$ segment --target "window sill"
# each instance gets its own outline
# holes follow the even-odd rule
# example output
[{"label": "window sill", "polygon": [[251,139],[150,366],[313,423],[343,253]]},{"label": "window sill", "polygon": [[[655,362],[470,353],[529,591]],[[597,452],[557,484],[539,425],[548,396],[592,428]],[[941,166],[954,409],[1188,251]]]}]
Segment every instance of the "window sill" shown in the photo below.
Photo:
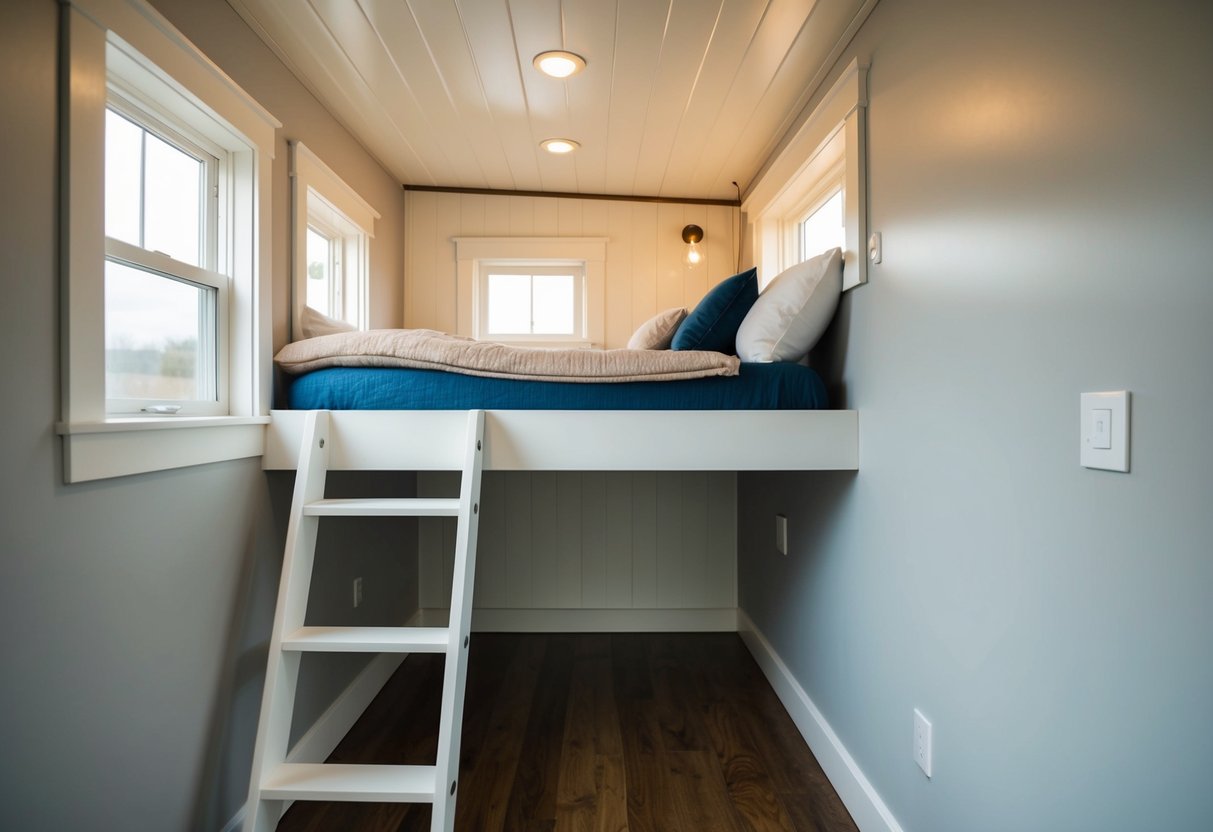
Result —
[{"label": "window sill", "polygon": [[64,476],[67,484],[258,456],[263,455],[265,427],[271,420],[268,416],[244,417],[190,417],[164,416],[150,417],[133,416],[108,418],[102,421],[78,423],[60,423],[55,428],[64,441]]}]

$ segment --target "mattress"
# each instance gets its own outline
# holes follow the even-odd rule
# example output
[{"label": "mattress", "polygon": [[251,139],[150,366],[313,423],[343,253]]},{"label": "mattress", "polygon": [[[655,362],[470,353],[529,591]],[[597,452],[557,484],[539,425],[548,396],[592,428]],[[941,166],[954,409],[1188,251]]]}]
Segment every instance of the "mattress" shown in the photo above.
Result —
[{"label": "mattress", "polygon": [[794,363],[741,364],[739,375],[663,382],[587,383],[520,381],[464,375],[439,371],[389,368],[326,368],[287,379],[289,409],[360,410],[789,410],[826,409],[827,399],[821,378],[810,368]]}]

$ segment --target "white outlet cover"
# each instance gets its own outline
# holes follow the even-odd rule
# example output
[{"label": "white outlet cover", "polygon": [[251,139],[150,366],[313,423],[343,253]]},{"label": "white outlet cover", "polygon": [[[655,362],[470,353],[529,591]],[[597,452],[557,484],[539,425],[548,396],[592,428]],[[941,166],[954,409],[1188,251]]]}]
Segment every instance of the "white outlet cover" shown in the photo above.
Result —
[{"label": "white outlet cover", "polygon": [[[1111,391],[1109,392],[1082,393],[1080,397],[1080,464],[1088,468],[1125,472],[1129,472],[1129,453],[1131,394],[1127,391]],[[1099,434],[1096,427],[1110,415],[1110,424],[1105,434]],[[1110,447],[1098,447],[1106,444]]]},{"label": "white outlet cover", "polygon": [[914,709],[914,725],[913,754],[915,761],[929,779],[932,775],[932,725],[919,709]]}]

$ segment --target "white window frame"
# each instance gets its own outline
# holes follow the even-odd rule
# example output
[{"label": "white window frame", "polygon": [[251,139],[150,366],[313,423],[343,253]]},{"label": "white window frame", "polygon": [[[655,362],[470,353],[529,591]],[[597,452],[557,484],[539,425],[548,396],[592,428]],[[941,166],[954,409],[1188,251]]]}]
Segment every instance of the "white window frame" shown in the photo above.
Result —
[{"label": "white window frame", "polygon": [[[112,397],[107,389],[106,415],[136,415],[149,406],[174,405],[182,415],[229,416],[228,367],[230,362],[229,318],[229,289],[232,260],[229,252],[219,252],[219,239],[232,239],[232,228],[220,233],[220,225],[231,220],[230,206],[222,203],[219,183],[226,180],[229,163],[227,151],[181,125],[176,124],[145,96],[111,74],[108,80],[107,107],[141,128],[200,161],[206,172],[201,209],[200,262],[198,266],[179,261],[163,253],[106,236],[105,259],[126,264],[140,270],[215,289],[214,308],[200,310],[199,351],[209,353],[204,359],[203,372],[207,386],[215,391],[212,400],[127,399]],[[223,197],[231,198],[231,188],[225,188]]]},{"label": "white window frame", "polygon": [[337,245],[330,280],[337,287],[341,302],[341,314],[330,315],[365,331],[369,325],[370,240],[374,237],[374,223],[381,215],[302,142],[294,141],[291,146],[292,210],[292,341],[303,338],[302,318],[307,305],[307,229],[312,226]]},{"label": "white window frame", "polygon": [[[574,344],[580,346],[588,344],[585,301],[586,269],[585,261],[579,260],[556,261],[548,260],[530,262],[481,260],[478,267],[477,309],[485,312],[475,316],[477,330],[475,336],[478,340],[492,340],[510,343],[532,344],[545,346]],[[517,333],[492,333],[488,332],[489,274],[538,275],[572,275],[574,282],[573,304],[574,332],[567,334]]]},{"label": "white window frame", "polygon": [[867,68],[853,60],[760,176],[742,204],[742,211],[748,216],[753,229],[754,258],[762,287],[785,269],[796,263],[800,257],[795,225],[807,215],[809,205],[841,181],[844,195],[845,246],[843,252],[843,291],[867,282],[867,166],[866,155]]},{"label": "white window frame", "polygon": [[[144,0],[66,0],[61,17],[64,70],[61,76],[61,420],[56,428],[64,437],[64,480],[75,482],[260,455],[263,451],[271,388],[270,292],[271,246],[270,200],[276,121]],[[113,416],[105,409],[104,266],[108,245],[104,232],[104,156],[105,114],[111,85],[138,103],[154,103],[156,111],[224,150],[230,162],[218,185],[231,221],[217,223],[218,249],[227,253],[226,329],[220,335],[228,358],[218,370],[228,375],[226,416]]]},{"label": "white window frame", "polygon": [[[461,335],[504,343],[553,347],[590,348],[603,346],[605,338],[605,265],[607,237],[455,237],[457,277],[457,332]],[[484,306],[486,277],[488,269],[504,265],[537,267],[581,265],[584,270],[580,307],[576,313],[582,325],[581,334],[575,337],[556,336],[492,337],[487,336],[487,311]]]}]

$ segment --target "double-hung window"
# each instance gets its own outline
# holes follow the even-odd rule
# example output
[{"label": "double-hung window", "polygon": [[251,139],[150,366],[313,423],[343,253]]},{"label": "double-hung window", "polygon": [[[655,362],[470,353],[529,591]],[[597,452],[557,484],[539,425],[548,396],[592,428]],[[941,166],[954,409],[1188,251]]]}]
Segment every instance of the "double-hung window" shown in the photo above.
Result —
[{"label": "double-hung window", "polygon": [[108,413],[163,412],[205,415],[228,413],[227,374],[228,269],[220,269],[219,234],[219,180],[227,165],[227,153],[145,107],[140,107],[111,87],[105,118],[105,392]]},{"label": "double-hung window", "polygon": [[64,0],[61,21],[64,56],[61,86],[61,264],[62,345],[60,349],[65,480],[74,482],[253,456],[262,453],[271,389],[270,290],[271,186],[277,121],[143,0]]}]

